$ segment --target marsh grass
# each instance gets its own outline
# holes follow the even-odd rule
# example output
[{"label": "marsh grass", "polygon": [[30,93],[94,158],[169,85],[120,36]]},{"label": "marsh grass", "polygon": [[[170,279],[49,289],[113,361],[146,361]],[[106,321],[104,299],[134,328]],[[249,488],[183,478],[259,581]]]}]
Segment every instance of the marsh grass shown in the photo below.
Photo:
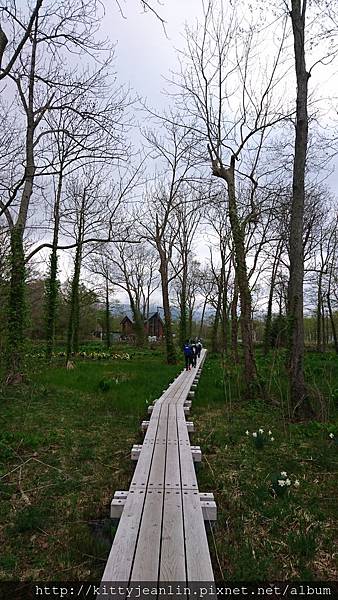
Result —
[{"label": "marsh grass", "polygon": [[[244,400],[241,396],[241,380],[239,376],[239,367],[216,356],[208,358],[199,383],[192,415],[195,425],[194,443],[201,445],[203,458],[198,477],[200,491],[213,491],[218,507],[218,520],[209,541],[216,578],[230,580],[324,580],[337,579],[337,564],[333,548],[337,537],[337,497],[338,445],[330,440],[329,433],[338,431],[337,414],[334,410],[330,389],[336,389],[338,381],[337,358],[325,361],[325,357],[309,355],[306,362],[307,376],[328,396],[330,408],[327,422],[291,423],[285,414],[288,410],[286,401],[281,402],[279,391],[285,387],[285,378],[282,374],[282,361],[280,356],[274,359],[279,363],[271,376],[272,357],[258,356],[259,374],[266,381],[271,380],[272,398],[259,398]],[[275,473],[285,471],[293,483],[280,498],[273,491],[272,481]],[[260,428],[273,433],[274,441],[257,449],[245,430],[256,431]],[[296,478],[301,483],[297,489],[293,484]],[[225,372],[228,385],[222,385]]]},{"label": "marsh grass", "polygon": [[[75,359],[75,370],[67,371],[58,359],[48,366],[42,359],[29,363],[29,378],[25,385],[2,389],[0,445],[0,579],[5,580],[100,580],[116,527],[109,521],[109,504],[115,490],[128,489],[133,469],[129,451],[134,443],[141,443],[140,422],[147,414],[147,403],[159,396],[181,367],[166,366],[160,349],[137,351],[130,347],[131,361],[95,361]],[[334,546],[337,535],[337,439],[338,429],[334,403],[338,398],[338,363],[336,357],[308,354],[306,358],[307,380],[329,399],[325,422],[296,423],[289,420],[283,353],[275,353],[266,358],[258,354],[259,375],[269,393],[266,397],[244,399],[242,371],[225,357],[209,356],[202,372],[191,414],[196,430],[191,442],[202,446],[203,461],[198,471],[199,490],[214,492],[218,507],[218,522],[208,537],[216,579],[236,580],[337,579]],[[285,470],[292,481],[299,479],[299,488],[292,486],[287,494],[277,498],[272,489],[273,474]],[[257,449],[245,431],[272,430],[274,442]],[[103,390],[101,381],[111,382]]]},{"label": "marsh grass", "polygon": [[[2,389],[0,415],[2,425],[0,433],[0,580],[72,580],[86,579],[99,580],[111,545],[113,533],[109,518],[109,504],[115,490],[128,489],[133,467],[130,458],[131,445],[141,442],[140,421],[147,416],[146,401],[150,402],[161,394],[181,367],[166,366],[160,351],[134,351],[130,361],[91,361],[76,359],[76,369],[68,371],[55,360],[50,367],[43,360],[31,362],[28,383],[19,387]],[[108,390],[100,390],[100,381],[106,379],[113,381]]]}]

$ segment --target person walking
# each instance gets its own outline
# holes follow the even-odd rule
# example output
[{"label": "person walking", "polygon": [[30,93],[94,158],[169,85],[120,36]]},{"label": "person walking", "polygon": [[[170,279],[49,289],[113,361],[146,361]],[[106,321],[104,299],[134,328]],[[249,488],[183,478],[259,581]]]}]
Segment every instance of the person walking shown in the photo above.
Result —
[{"label": "person walking", "polygon": [[197,358],[200,358],[202,347],[202,343],[200,339],[199,338],[196,344],[197,354]]},{"label": "person walking", "polygon": [[191,360],[192,367],[196,367],[197,361],[197,347],[195,341],[191,341],[191,345],[190,343],[192,353]]},{"label": "person walking", "polygon": [[183,351],[185,360],[185,367],[186,371],[189,371],[191,368],[191,364],[192,350],[188,340],[187,339],[183,347]]}]

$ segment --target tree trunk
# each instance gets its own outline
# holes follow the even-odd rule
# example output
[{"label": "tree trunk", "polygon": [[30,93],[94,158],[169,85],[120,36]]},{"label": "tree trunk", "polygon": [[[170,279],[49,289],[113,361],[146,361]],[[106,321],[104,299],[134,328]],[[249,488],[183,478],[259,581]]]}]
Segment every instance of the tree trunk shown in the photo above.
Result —
[{"label": "tree trunk", "polygon": [[187,328],[188,338],[190,339],[192,338],[193,322],[193,307],[189,307],[188,312],[188,330]]},{"label": "tree trunk", "polygon": [[133,316],[134,322],[134,328],[136,341],[136,346],[140,348],[144,347],[145,343],[145,330],[144,319],[142,313],[140,309],[136,304],[134,298],[130,292],[129,298]]},{"label": "tree trunk", "polygon": [[7,381],[9,383],[21,381],[24,362],[24,346],[25,336],[24,332],[26,316],[25,293],[26,275],[23,244],[23,232],[21,228],[15,227],[11,230],[10,283],[8,310],[8,329],[6,353],[8,374]]},{"label": "tree trunk", "polygon": [[106,308],[105,320],[106,322],[106,345],[108,349],[111,347],[110,332],[110,313],[109,292],[109,282],[107,277],[106,279]]},{"label": "tree trunk", "polygon": [[74,263],[74,273],[71,288],[71,294],[70,311],[68,327],[67,344],[67,353],[66,362],[67,364],[72,353],[78,352],[78,333],[80,317],[79,296],[79,287],[81,267],[82,251],[82,243],[79,242],[76,249],[76,253]]},{"label": "tree trunk", "polygon": [[234,174],[235,166],[235,158],[232,156],[230,168],[226,170],[227,176],[227,181],[229,205],[229,214],[234,246],[236,276],[239,292],[241,316],[240,322],[244,356],[244,365],[245,369],[244,376],[247,389],[250,389],[256,380],[257,373],[254,355],[251,318],[252,314],[251,299],[246,263],[244,232],[239,219],[236,200],[235,189],[235,178]]},{"label": "tree trunk", "polygon": [[165,258],[161,252],[160,257],[160,270],[162,290],[162,296],[164,315],[164,322],[165,338],[166,346],[167,364],[176,364],[177,360],[173,337],[172,322],[169,299],[168,272],[168,266]]},{"label": "tree trunk", "polygon": [[308,416],[310,412],[310,407],[306,394],[304,375],[304,338],[303,305],[304,258],[303,243],[304,215],[305,183],[305,171],[308,137],[308,112],[307,107],[309,75],[306,70],[305,57],[305,20],[306,0],[303,1],[303,9],[300,0],[291,0],[292,10],[290,14],[292,23],[294,42],[295,64],[297,87],[296,122],[295,148],[293,170],[293,189],[291,213],[289,245],[290,273],[288,292],[289,347],[290,348],[289,369],[290,402],[294,414],[300,416]]},{"label": "tree trunk", "polygon": [[179,330],[179,342],[181,348],[184,344],[188,336],[187,302],[186,295],[186,290],[185,290],[182,281],[182,288],[180,294],[180,307]]},{"label": "tree trunk", "polygon": [[58,244],[60,219],[60,206],[63,178],[61,170],[59,178],[54,211],[54,227],[53,234],[52,249],[50,258],[49,277],[46,283],[46,340],[47,344],[46,349],[46,359],[50,361],[54,348],[55,332],[58,302],[59,284],[57,280],[58,264],[57,248]]},{"label": "tree trunk", "polygon": [[23,190],[16,224],[11,226],[11,252],[10,261],[11,265],[9,301],[8,306],[8,324],[7,347],[6,353],[8,374],[7,381],[9,383],[21,380],[24,363],[25,318],[26,314],[25,305],[25,264],[23,243],[24,233],[26,225],[29,205],[33,190],[34,179],[36,170],[34,156],[34,134],[36,125],[34,119],[34,93],[37,35],[37,17],[36,17],[32,42],[28,95],[28,101],[25,108],[27,121],[25,145],[25,170]]},{"label": "tree trunk", "polygon": [[[268,303],[267,314],[264,332],[264,354],[266,355],[271,347],[271,334],[272,312],[273,298],[274,294],[275,282],[281,255],[282,246],[279,242],[276,254],[274,258],[273,266],[272,270],[270,286]],[[280,305],[280,316],[281,314],[281,303]]]},{"label": "tree trunk", "polygon": [[230,273],[231,267],[226,276],[225,269],[225,252],[221,250],[221,258],[222,262],[221,275],[222,297],[221,308],[221,328],[222,350],[226,355],[228,352],[228,312],[227,289]]},{"label": "tree trunk", "polygon": [[234,289],[233,298],[231,304],[231,350],[234,363],[239,363],[238,348],[238,319],[237,315],[238,293],[238,287],[236,278],[235,277],[234,285]]},{"label": "tree trunk", "polygon": [[205,312],[207,303],[207,299],[206,297],[203,306],[201,318],[198,334],[198,338],[201,338],[202,334],[202,330],[204,322]]},{"label": "tree trunk", "polygon": [[211,351],[216,354],[219,350],[218,334],[220,318],[221,309],[222,295],[222,290],[221,286],[219,286],[218,293],[216,309],[214,320],[212,328],[211,339]]},{"label": "tree trunk", "polygon": [[332,332],[334,343],[335,352],[338,354],[338,342],[336,326],[332,309],[330,297],[330,293],[328,291],[327,296],[327,302]]},{"label": "tree trunk", "polygon": [[318,352],[323,352],[322,339],[322,270],[319,275],[318,283],[317,296],[317,300],[316,323],[316,348]]},{"label": "tree trunk", "polygon": [[325,318],[325,313],[324,300],[322,296],[321,301],[321,306],[322,326],[322,351],[326,353],[327,339],[326,325]]}]

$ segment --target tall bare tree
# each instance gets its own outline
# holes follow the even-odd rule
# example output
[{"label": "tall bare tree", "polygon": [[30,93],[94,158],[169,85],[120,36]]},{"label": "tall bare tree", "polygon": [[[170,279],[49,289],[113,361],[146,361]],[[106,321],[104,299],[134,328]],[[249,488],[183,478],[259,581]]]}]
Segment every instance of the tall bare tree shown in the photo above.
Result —
[{"label": "tall bare tree", "polygon": [[247,188],[248,207],[245,223],[256,220],[257,212],[255,198],[260,155],[268,130],[280,120],[281,98],[273,99],[280,75],[278,71],[284,37],[284,32],[275,56],[267,58],[266,67],[260,70],[262,77],[254,82],[252,75],[255,71],[255,45],[257,41],[257,32],[252,28],[245,33],[239,24],[236,8],[209,0],[205,6],[203,23],[193,30],[186,29],[187,49],[183,52],[182,69],[175,82],[178,86],[182,104],[196,119],[195,130],[199,139],[206,141],[213,175],[225,182],[228,198],[228,210],[233,240],[236,277],[239,292],[241,312],[241,326],[243,345],[246,383],[249,389],[255,382],[257,374],[253,348],[251,297],[245,247],[245,225],[241,219],[237,196],[236,178],[246,182]]}]

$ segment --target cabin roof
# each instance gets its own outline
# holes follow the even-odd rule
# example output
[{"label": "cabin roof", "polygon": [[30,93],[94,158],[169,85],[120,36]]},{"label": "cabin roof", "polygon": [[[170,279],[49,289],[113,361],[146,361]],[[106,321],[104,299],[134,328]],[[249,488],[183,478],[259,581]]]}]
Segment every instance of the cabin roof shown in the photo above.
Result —
[{"label": "cabin roof", "polygon": [[[149,316],[148,319],[145,319],[145,323],[147,323],[149,321],[157,318],[161,323],[161,324],[165,324],[164,323],[158,311],[156,311]],[[132,324],[134,324],[134,321],[127,315],[126,314],[120,322],[122,324],[128,322]]]}]

